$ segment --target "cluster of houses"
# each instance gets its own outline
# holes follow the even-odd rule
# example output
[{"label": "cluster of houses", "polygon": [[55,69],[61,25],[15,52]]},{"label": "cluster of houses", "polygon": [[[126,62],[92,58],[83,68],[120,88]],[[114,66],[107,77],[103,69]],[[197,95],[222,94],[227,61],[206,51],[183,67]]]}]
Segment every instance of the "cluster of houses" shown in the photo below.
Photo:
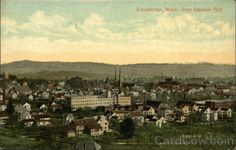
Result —
[{"label": "cluster of houses", "polygon": [[78,119],[72,123],[72,126],[74,126],[74,130],[73,130],[75,134],[80,135],[85,133],[90,135],[93,136],[99,136],[104,134],[104,132],[111,132],[111,129],[109,127],[109,122],[106,117],[102,115],[103,116],[95,116],[91,118]]},{"label": "cluster of houses", "polygon": [[35,124],[37,126],[51,126],[52,124],[52,118],[47,114],[43,111],[39,110],[31,110],[31,105],[28,103],[23,104],[25,105],[19,105],[15,106],[15,111],[18,115],[18,120],[24,124],[25,126],[30,127],[34,125]]},{"label": "cluster of houses", "polygon": [[231,100],[208,100],[210,101],[205,101],[205,106],[202,110],[201,108],[202,116],[203,120],[206,121],[215,121],[220,120],[231,119],[232,117],[232,108],[235,104],[235,101]]},{"label": "cluster of houses", "polygon": [[0,90],[0,126],[5,125],[6,124],[8,119],[9,119],[9,116],[6,111],[7,107],[7,105],[5,101],[4,102],[4,98],[3,94],[4,96],[4,91],[1,87]]},{"label": "cluster of houses", "polygon": [[[206,83],[205,79],[194,79],[187,83],[182,83],[173,78],[167,78],[163,81],[159,80],[156,84],[157,86],[148,93],[144,87],[145,86],[128,83],[121,83],[119,78],[119,83],[117,87],[112,87],[112,84],[104,83],[104,86],[91,89],[74,89],[65,87],[65,82],[63,81],[56,84],[41,85],[35,90],[30,89],[26,81],[20,84],[15,81],[13,82],[9,82],[7,88],[0,88],[0,125],[6,125],[9,116],[6,111],[7,107],[7,100],[11,99],[16,102],[14,105],[14,109],[18,116],[18,121],[27,127],[38,126],[44,126],[48,127],[55,126],[61,126],[66,128],[66,132],[68,137],[84,134],[88,134],[92,136],[97,136],[102,135],[106,132],[112,132],[109,125],[109,123],[113,118],[121,122],[127,117],[132,118],[136,125],[141,126],[146,122],[154,123],[158,128],[162,128],[167,122],[171,122],[184,123],[188,120],[191,113],[198,113],[203,121],[209,122],[207,121],[227,120],[232,118],[232,109],[235,105],[235,100],[230,97],[235,86],[226,87],[220,84],[215,85],[212,83]],[[172,94],[181,93],[200,96],[200,95],[209,94],[211,95],[222,94],[227,97],[220,100],[211,100],[193,101],[183,100],[177,101],[175,107],[171,107],[167,104]],[[93,109],[96,107],[104,107],[104,115],[87,118],[85,115],[83,119],[78,119],[73,116],[74,111],[85,107],[89,107]],[[58,110],[63,110],[63,104],[65,104],[70,108],[71,112],[66,117],[66,122],[59,125],[54,123],[54,118],[51,117],[49,109],[56,114]]]}]

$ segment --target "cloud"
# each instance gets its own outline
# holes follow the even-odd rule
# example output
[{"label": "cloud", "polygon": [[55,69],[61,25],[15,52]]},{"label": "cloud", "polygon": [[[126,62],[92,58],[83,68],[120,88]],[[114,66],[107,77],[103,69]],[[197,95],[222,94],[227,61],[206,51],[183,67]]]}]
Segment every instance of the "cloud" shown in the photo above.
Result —
[{"label": "cloud", "polygon": [[76,28],[76,24],[71,24],[69,23],[70,19],[70,17],[63,15],[57,15],[59,14],[53,15],[46,15],[45,12],[40,10],[41,11],[36,11],[35,13],[28,17],[28,18],[27,22],[22,23],[18,23],[14,20],[6,17],[1,18],[1,25],[4,27],[1,27],[4,35],[15,33],[18,33],[13,36],[20,36],[27,37],[25,36],[34,37],[41,37],[62,38],[67,38],[71,36],[79,36],[80,34]]},{"label": "cloud", "polygon": [[105,25],[104,18],[103,18],[96,14],[90,14],[84,21],[83,26],[86,28],[91,28],[99,26]]},{"label": "cloud", "polygon": [[235,33],[234,32],[233,26],[230,26],[230,24],[226,22],[222,21],[218,21],[212,24],[210,23],[204,22],[201,20],[189,14],[183,14],[179,16],[171,16],[167,14],[164,14],[164,15],[157,17],[154,23],[150,24],[146,24],[140,27],[136,31],[132,33],[128,33],[128,36],[131,40],[134,36],[136,39],[143,40],[157,39],[170,40],[193,40],[204,39],[219,38],[223,38],[226,36],[231,36]]},{"label": "cloud", "polygon": [[30,23],[34,26],[44,26],[49,28],[53,28],[54,27],[61,23],[64,23],[66,20],[67,19],[63,16],[58,15],[46,16],[44,12],[42,11],[37,11],[36,13],[29,17]]},{"label": "cloud", "polygon": [[107,28],[108,27],[112,25],[106,21],[104,18],[97,14],[91,13],[93,14],[90,14],[84,19],[83,23],[77,23],[76,28],[79,33],[83,33],[83,36],[86,37],[90,37],[90,39],[104,40],[109,41],[118,41],[122,39],[122,37],[121,33],[116,33]]},{"label": "cloud", "polygon": [[46,16],[44,12],[42,11],[38,11],[33,14],[33,15],[28,17],[29,22],[22,24],[19,28],[20,30],[27,31],[36,32],[40,32],[48,30],[51,30],[62,29],[62,25],[66,23],[67,19],[63,16],[59,15]]},{"label": "cloud", "polygon": [[6,17],[2,17],[1,20],[1,28],[3,28],[4,32],[4,34],[12,33],[16,33],[16,21],[10,18]]},{"label": "cloud", "polygon": [[[173,16],[167,13],[161,15],[150,21],[145,22],[145,18],[143,21],[132,21],[114,22],[108,21],[103,17],[97,14],[93,13],[89,14],[82,22],[74,22],[73,18],[63,15],[47,15],[42,11],[38,11],[28,17],[28,22],[22,24],[18,24],[13,20],[9,18],[2,19],[4,24],[6,24],[4,29],[4,34],[13,33],[19,32],[20,33],[32,36],[51,37],[58,39],[62,39],[65,38],[85,40],[86,39],[108,41],[118,42],[121,41],[131,41],[160,40],[180,40],[188,41],[220,38],[231,37],[231,39],[234,34],[234,30],[233,26],[226,22],[222,20],[216,20],[215,22],[211,23],[205,21],[196,17],[196,16],[188,14],[182,14],[177,16]],[[132,30],[126,31],[131,27],[132,25]]]},{"label": "cloud", "polygon": [[[134,23],[130,22],[126,22],[120,23],[116,22],[116,24],[107,21],[102,17],[96,14],[91,14],[84,20],[83,24],[80,23],[78,24],[79,32],[83,32],[86,35],[99,40],[114,41],[114,42],[125,41],[136,41],[159,40],[169,40],[186,41],[190,41],[214,39],[222,39],[226,37],[232,37],[234,34],[234,28],[229,23],[220,20],[216,20],[216,22],[210,23],[202,20],[192,15],[188,14],[182,14],[178,16],[172,16],[168,13],[164,13],[164,14],[157,17],[152,21],[148,22],[139,22],[135,25]],[[133,28],[132,30],[127,32],[126,29],[130,27],[131,23]],[[119,31],[113,32],[116,27],[121,29]]]},{"label": "cloud", "polygon": [[16,21],[7,17],[2,17],[1,20],[1,25],[6,26],[15,26],[16,25]]}]

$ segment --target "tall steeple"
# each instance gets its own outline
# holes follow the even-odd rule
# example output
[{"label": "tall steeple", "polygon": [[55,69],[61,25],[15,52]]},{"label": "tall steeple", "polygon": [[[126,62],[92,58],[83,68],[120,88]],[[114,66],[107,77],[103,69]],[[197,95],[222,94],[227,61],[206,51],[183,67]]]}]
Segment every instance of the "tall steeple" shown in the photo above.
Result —
[{"label": "tall steeple", "polygon": [[121,69],[119,69],[119,72],[118,81],[115,81],[118,89],[115,94],[116,104],[118,107],[119,103],[119,95],[121,92]]},{"label": "tall steeple", "polygon": [[117,79],[117,75],[116,68],[115,68],[114,81],[118,80]]},{"label": "tall steeple", "polygon": [[121,93],[121,85],[122,87],[121,82],[121,69],[119,69],[119,76],[118,85],[119,93]]}]

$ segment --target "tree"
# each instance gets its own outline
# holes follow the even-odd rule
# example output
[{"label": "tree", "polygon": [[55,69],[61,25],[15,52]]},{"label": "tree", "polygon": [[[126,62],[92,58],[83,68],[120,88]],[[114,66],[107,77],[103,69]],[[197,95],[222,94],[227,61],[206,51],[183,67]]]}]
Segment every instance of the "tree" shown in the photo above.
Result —
[{"label": "tree", "polygon": [[194,112],[196,113],[191,113],[188,118],[188,121],[191,123],[197,123],[201,121],[201,113],[199,112]]},{"label": "tree", "polygon": [[132,119],[128,117],[129,118],[125,118],[121,124],[120,127],[120,133],[123,137],[124,138],[128,139],[132,137],[134,134],[135,129],[135,125]]},{"label": "tree", "polygon": [[116,118],[115,116],[111,118],[110,122],[109,126],[110,124],[110,128],[116,130],[114,131],[119,131],[120,129],[120,125],[118,120],[117,117]]},{"label": "tree", "polygon": [[[44,143],[40,145],[43,145],[49,149],[55,150],[62,149],[62,144],[64,141],[65,135],[66,137],[65,133],[65,129],[64,128],[54,127],[47,127],[45,128],[41,128],[39,133],[39,137],[43,142]],[[44,147],[43,149],[45,149]]]},{"label": "tree", "polygon": [[70,113],[71,112],[71,108],[69,104],[65,102],[63,103],[62,104],[62,109],[64,113]]},{"label": "tree", "polygon": [[12,99],[10,99],[7,105],[6,111],[10,114],[13,114],[14,112],[14,108],[13,104]]},{"label": "tree", "polygon": [[152,88],[153,90],[154,84],[153,82],[148,82],[144,84],[144,86],[147,91],[151,91]]},{"label": "tree", "polygon": [[18,78],[14,75],[9,75],[9,80],[16,80]]}]

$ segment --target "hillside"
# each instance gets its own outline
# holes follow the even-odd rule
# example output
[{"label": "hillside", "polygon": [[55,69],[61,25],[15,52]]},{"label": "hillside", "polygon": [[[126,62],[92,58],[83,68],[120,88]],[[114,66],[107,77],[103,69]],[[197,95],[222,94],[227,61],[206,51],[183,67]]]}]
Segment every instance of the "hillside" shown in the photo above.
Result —
[{"label": "hillside", "polygon": [[115,68],[122,68],[122,75],[137,77],[148,77],[157,76],[161,74],[170,76],[185,77],[189,77],[193,75],[197,76],[212,77],[231,77],[235,75],[235,65],[222,65],[205,63],[193,64],[139,64],[117,65],[105,64],[101,63],[81,62],[47,62],[25,61],[18,61],[2,65],[2,70],[17,75],[21,77],[40,78],[51,79],[62,79],[66,77],[79,76],[89,79],[93,78],[93,79],[97,78],[99,79],[109,77],[114,77]]}]

